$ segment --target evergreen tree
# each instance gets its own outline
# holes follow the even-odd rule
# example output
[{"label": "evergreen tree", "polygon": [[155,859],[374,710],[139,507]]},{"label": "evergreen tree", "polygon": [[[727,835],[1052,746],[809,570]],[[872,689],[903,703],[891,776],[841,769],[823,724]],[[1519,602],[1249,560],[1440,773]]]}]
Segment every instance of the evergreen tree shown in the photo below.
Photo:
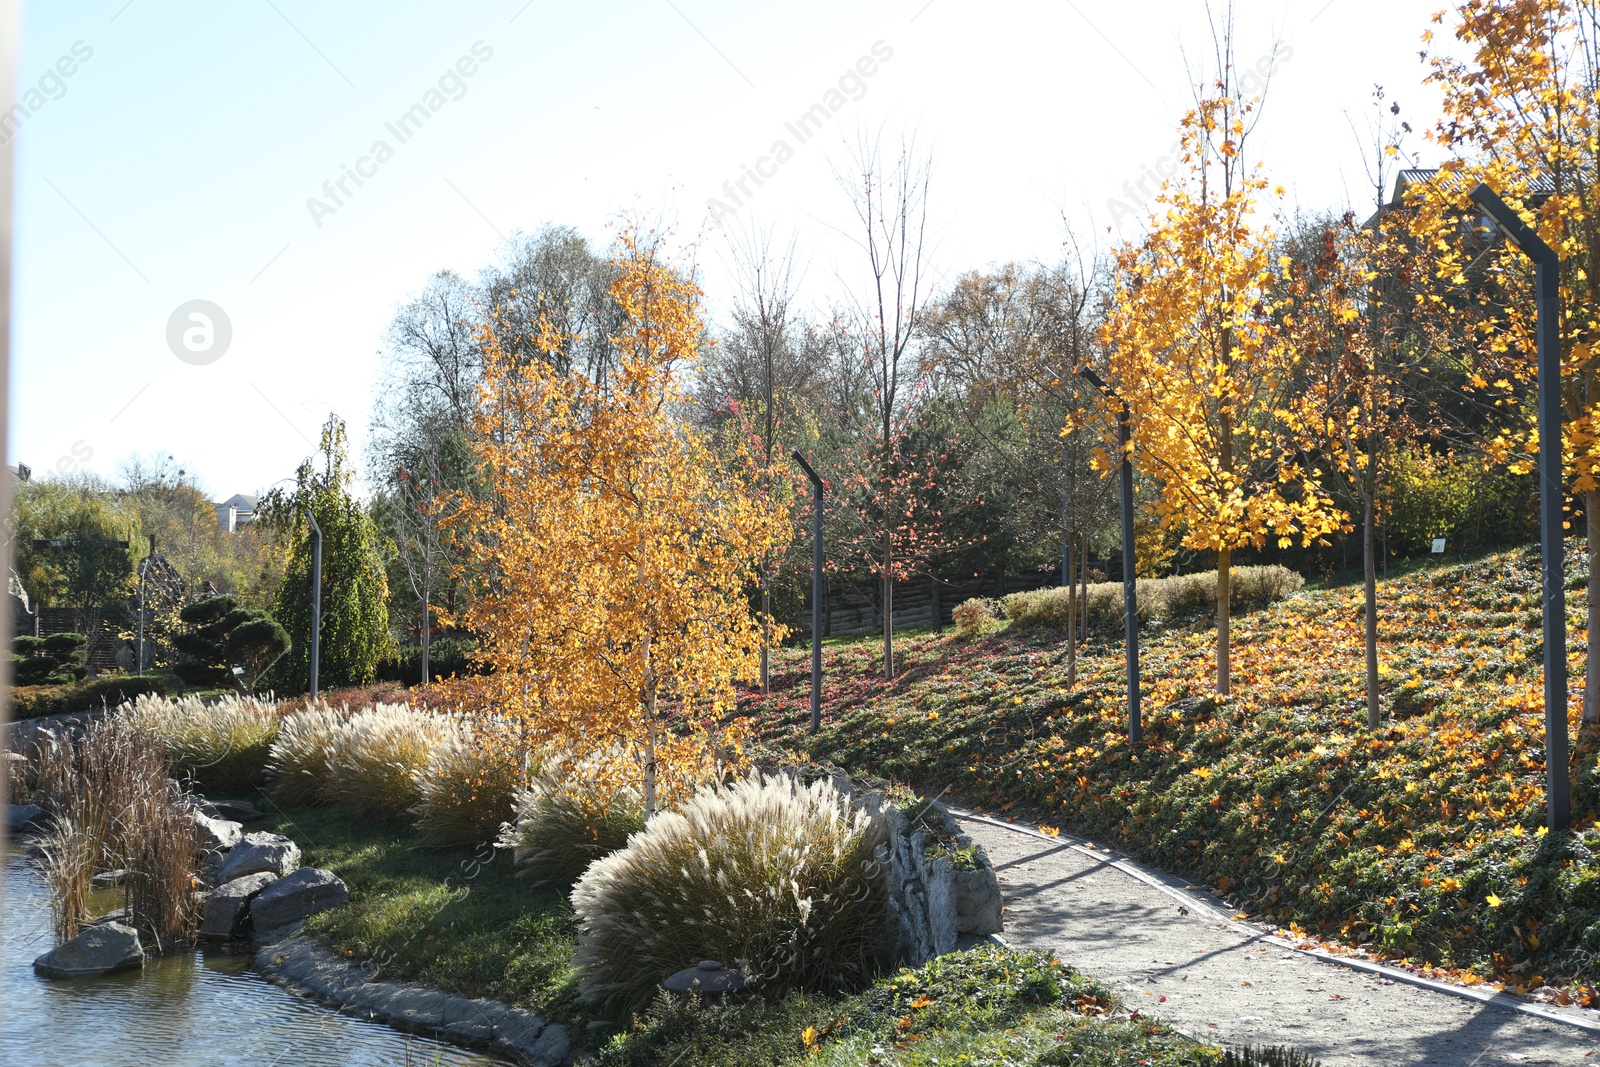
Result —
[{"label": "evergreen tree", "polygon": [[379,661],[394,650],[387,610],[388,589],[376,525],[366,507],[352,495],[353,470],[349,464],[345,423],[331,414],[320,435],[321,470],[310,457],[298,468],[293,489],[275,489],[261,501],[262,521],[287,544],[287,565],[271,613],[287,630],[293,647],[271,672],[271,682],[279,691],[299,691],[308,685],[311,626],[311,575],[314,537],[306,515],[310,511],[323,533],[319,684],[325,687],[372,683]]}]

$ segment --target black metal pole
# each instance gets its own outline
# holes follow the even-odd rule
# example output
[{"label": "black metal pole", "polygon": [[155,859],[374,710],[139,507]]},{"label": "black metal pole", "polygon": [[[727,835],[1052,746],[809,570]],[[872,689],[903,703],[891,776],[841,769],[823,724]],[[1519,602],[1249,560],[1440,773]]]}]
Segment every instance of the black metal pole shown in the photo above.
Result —
[{"label": "black metal pole", "polygon": [[320,646],[321,607],[321,585],[323,534],[313,515],[308,509],[305,513],[313,531],[312,592],[312,615],[309,650],[309,692],[313,697],[318,693]]},{"label": "black metal pole", "polygon": [[810,708],[811,715],[809,731],[814,734],[821,729],[821,646],[823,623],[823,515],[824,483],[796,449],[792,455],[811,481],[813,493],[813,571],[812,594],[812,642]]},{"label": "black metal pole", "polygon": [[1142,728],[1140,698],[1140,675],[1137,606],[1133,476],[1131,460],[1131,431],[1129,410],[1124,402],[1119,415],[1119,437],[1122,453],[1120,468],[1121,480],[1121,519],[1122,525],[1125,614],[1126,672],[1127,698],[1130,742],[1137,743],[1142,739]]},{"label": "black metal pole", "polygon": [[1568,737],[1563,521],[1564,479],[1562,460],[1562,404],[1560,386],[1559,295],[1560,256],[1487,185],[1479,183],[1469,197],[1486,210],[1525,255],[1536,263],[1536,322],[1541,533],[1547,798],[1547,826],[1559,832],[1570,825],[1570,783]]},{"label": "black metal pole", "polygon": [[1129,408],[1096,372],[1087,366],[1078,368],[1077,373],[1093,385],[1106,397],[1119,403],[1119,440],[1122,453],[1120,464],[1125,614],[1125,645],[1128,728],[1130,742],[1137,743],[1142,739],[1140,680],[1134,524],[1133,474],[1131,462],[1131,425]]}]

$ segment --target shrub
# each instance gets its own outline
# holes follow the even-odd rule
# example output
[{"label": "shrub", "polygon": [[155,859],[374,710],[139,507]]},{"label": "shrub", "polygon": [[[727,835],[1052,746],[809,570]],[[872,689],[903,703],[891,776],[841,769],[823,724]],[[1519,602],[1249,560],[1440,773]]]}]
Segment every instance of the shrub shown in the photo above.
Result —
[{"label": "shrub", "polygon": [[116,706],[130,701],[143,694],[166,695],[167,684],[160,678],[109,674],[64,685],[13,688],[8,691],[11,718],[17,719],[84,711]]},{"label": "shrub", "polygon": [[[1136,584],[1137,613],[1141,622],[1160,622],[1212,612],[1216,598],[1216,574],[1214,570],[1156,579],[1139,579]],[[1235,609],[1260,607],[1287,597],[1304,586],[1302,576],[1280,565],[1231,568],[1231,604]],[[1069,591],[1058,587],[1006,595],[1000,603],[1006,617],[1021,625],[1042,625],[1065,629]],[[1124,596],[1122,584],[1105,582],[1087,586],[1087,607],[1090,628],[1111,632],[1123,626]]]},{"label": "shrub", "polygon": [[952,609],[952,618],[959,638],[970,639],[981,636],[993,630],[998,620],[998,604],[990,598],[977,597],[963,601]]},{"label": "shrub", "polygon": [[774,995],[791,988],[845,992],[871,979],[881,960],[887,901],[872,853],[885,834],[880,820],[856,809],[825,780],[805,787],[789,777],[755,777],[721,789],[704,789],[676,812],[659,813],[625,848],[594,863],[574,887],[572,900],[581,928],[574,960],[583,1000],[611,1013],[636,1012],[648,1004],[663,977],[703,959],[718,959],[740,967],[754,986]]},{"label": "shrub", "polygon": [[507,828],[498,844],[512,850],[519,877],[537,883],[570,888],[594,861],[624,848],[633,834],[644,830],[645,822],[642,794],[635,787],[607,785],[615,780],[601,771],[595,758],[579,761],[561,757],[544,761],[543,767],[516,801],[516,822]]},{"label": "shrub", "polygon": [[[475,638],[463,634],[433,638],[429,648],[429,663],[430,681],[489,673],[489,666],[472,659],[477,647]],[[421,681],[421,645],[405,645],[378,663],[377,678],[381,681],[393,681],[409,686],[419,685]]]},{"label": "shrub", "polygon": [[156,743],[176,773],[189,777],[207,789],[237,791],[257,785],[264,780],[268,756],[281,724],[274,702],[234,695],[209,703],[194,695],[175,699],[144,694],[121,710],[135,730]]},{"label": "shrub", "polygon": [[178,616],[188,628],[173,639],[183,658],[175,672],[187,683],[198,686],[218,686],[235,683],[251,693],[261,674],[290,650],[290,640],[286,631],[266,611],[239,609],[235,597],[225,595],[207,598],[184,607]]},{"label": "shrub", "polygon": [[334,732],[328,758],[328,798],[351,809],[356,814],[384,821],[404,821],[420,799],[416,777],[437,746],[461,738],[461,726],[455,717],[415,709],[403,704],[379,704],[355,713]]},{"label": "shrub", "polygon": [[299,805],[325,803],[329,795],[331,775],[329,761],[335,737],[349,717],[348,708],[334,709],[323,702],[285,715],[270,750],[266,769],[268,776],[275,780],[274,797],[282,803]]},{"label": "shrub", "polygon": [[41,638],[24,635],[13,639],[12,653],[13,679],[19,685],[66,684],[82,679],[87,674],[86,655],[83,650],[88,640],[82,635],[73,633],[60,633]]},{"label": "shrub", "polygon": [[459,736],[437,746],[416,776],[420,799],[415,808],[418,835],[424,843],[440,846],[461,846],[496,840],[504,825],[515,819],[517,794],[528,775],[517,723],[502,717],[485,716],[472,720]]}]

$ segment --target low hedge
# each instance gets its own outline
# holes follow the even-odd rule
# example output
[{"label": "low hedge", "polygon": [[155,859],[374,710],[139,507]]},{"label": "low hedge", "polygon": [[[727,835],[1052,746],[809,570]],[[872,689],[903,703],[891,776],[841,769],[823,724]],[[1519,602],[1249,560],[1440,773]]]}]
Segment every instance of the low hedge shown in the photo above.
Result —
[{"label": "low hedge", "polygon": [[[1142,623],[1161,622],[1215,611],[1217,581],[1215,570],[1157,579],[1140,579],[1136,587],[1138,616]],[[1232,567],[1230,604],[1236,609],[1261,607],[1283,599],[1304,587],[1304,580],[1298,573],[1276,565]],[[1000,610],[1014,623],[1066,629],[1068,590],[1056,587],[1006,595],[1000,602]],[[1092,583],[1086,588],[1090,630],[1117,631],[1123,626],[1124,592],[1121,582]]]},{"label": "low hedge", "polygon": [[164,696],[169,692],[166,682],[158,677],[116,675],[112,673],[64,685],[15,687],[9,690],[9,713],[12,720],[98,709],[102,707],[115,707],[145,694]]}]

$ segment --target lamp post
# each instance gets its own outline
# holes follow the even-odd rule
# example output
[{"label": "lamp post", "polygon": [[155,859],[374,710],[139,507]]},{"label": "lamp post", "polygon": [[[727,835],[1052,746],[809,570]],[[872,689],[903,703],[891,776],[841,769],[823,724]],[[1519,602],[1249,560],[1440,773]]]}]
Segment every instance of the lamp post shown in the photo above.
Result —
[{"label": "lamp post", "polygon": [[150,546],[149,553],[139,564],[139,617],[136,656],[136,676],[142,676],[145,658],[147,593],[148,570],[154,558],[156,550],[156,535],[149,535]]},{"label": "lamp post", "polygon": [[1127,403],[1091,368],[1086,365],[1079,368],[1077,373],[1088,381],[1108,399],[1116,401],[1119,405],[1118,427],[1121,456],[1120,466],[1121,484],[1121,516],[1123,551],[1123,575],[1125,610],[1126,676],[1129,741],[1137,744],[1142,738],[1139,651],[1137,618],[1136,570],[1130,412]]},{"label": "lamp post", "polygon": [[810,706],[811,716],[809,732],[814,734],[820,730],[821,722],[820,686],[821,682],[821,645],[823,622],[823,514],[824,482],[796,449],[791,456],[801,467],[812,483],[813,513],[812,648]]},{"label": "lamp post", "polygon": [[309,654],[309,691],[312,698],[317,694],[320,650],[321,602],[321,583],[323,534],[312,513],[308,509],[305,513],[313,531],[312,591],[312,617]]},{"label": "lamp post", "polygon": [[1559,295],[1560,256],[1489,186],[1480,182],[1469,195],[1536,266],[1536,327],[1542,577],[1547,800],[1547,824],[1550,830],[1565,830],[1570,824],[1563,522],[1562,418],[1560,384]]}]

